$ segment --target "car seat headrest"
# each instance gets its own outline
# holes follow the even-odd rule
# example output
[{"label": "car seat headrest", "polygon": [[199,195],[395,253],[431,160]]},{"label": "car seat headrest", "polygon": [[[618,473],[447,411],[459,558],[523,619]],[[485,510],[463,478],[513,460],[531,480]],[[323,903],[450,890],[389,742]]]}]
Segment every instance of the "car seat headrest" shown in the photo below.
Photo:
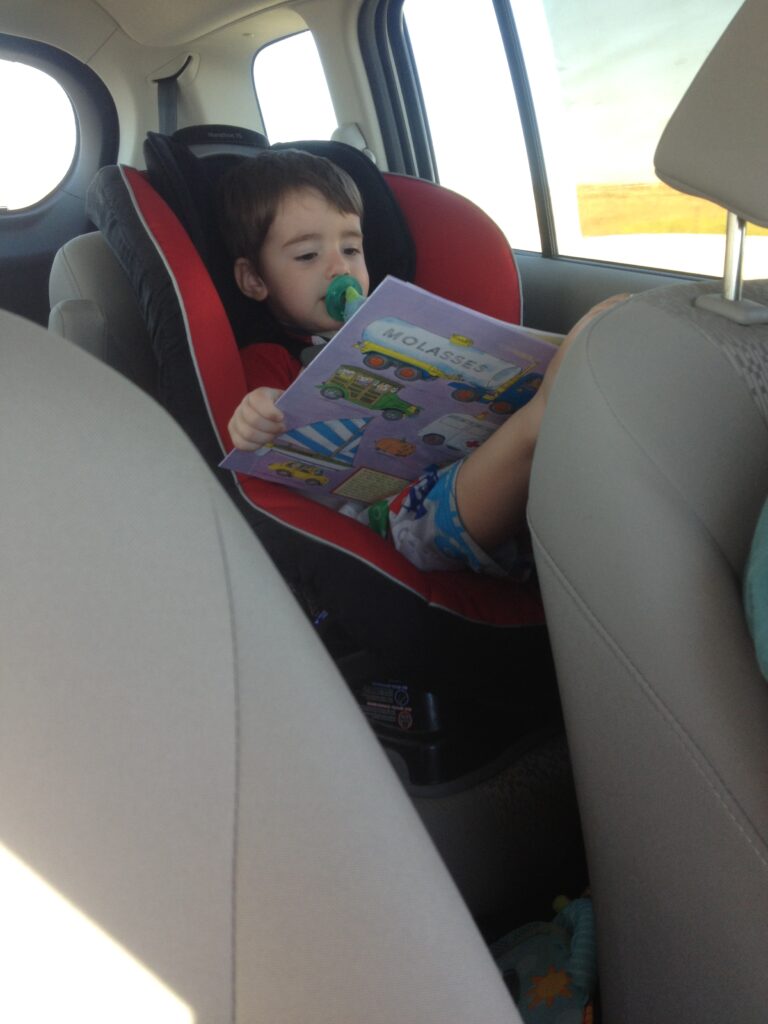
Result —
[{"label": "car seat headrest", "polygon": [[325,140],[304,140],[277,144],[270,147],[275,150],[297,149],[327,158],[347,172],[357,185],[363,201],[364,215],[362,224],[365,243],[365,254],[372,289],[388,274],[407,281],[413,280],[415,268],[415,246],[405,218],[390,188],[381,172],[363,152],[345,143]]},{"label": "car seat headrest", "polygon": [[746,221],[768,227],[768,196],[764,184],[764,170],[768,160],[768,123],[759,113],[768,94],[768,85],[764,65],[764,41],[768,35],[768,7],[763,0],[746,0],[725,31],[689,87],[671,118],[659,142],[655,156],[656,173],[662,181],[683,192],[710,200]]},{"label": "car seat headrest", "polygon": [[227,125],[204,125],[185,126],[173,132],[172,139],[183,145],[196,157],[203,162],[207,178],[213,182],[232,165],[233,159],[240,159],[253,156],[270,147],[266,136],[259,132],[250,129]]},{"label": "car seat headrest", "polygon": [[171,137],[187,146],[196,156],[205,158],[226,154],[231,154],[244,156],[253,155],[269,146],[268,140],[263,134],[254,130],[235,126],[217,124],[209,125],[200,125],[186,126],[175,131]]},{"label": "car seat headrest", "polygon": [[[266,340],[280,340],[284,333],[265,306],[245,297],[235,285],[231,261],[219,228],[215,204],[215,192],[219,178],[236,161],[259,152],[246,146],[241,149],[224,140],[224,151],[212,156],[212,139],[208,137],[209,155],[197,157],[184,140],[186,128],[171,137],[149,131],[143,147],[149,180],[181,222],[204,261],[224,304],[239,345]],[[292,143],[283,143],[270,147],[277,150],[291,148],[301,149],[330,159],[350,174],[360,190],[364,206],[363,231],[366,241],[366,257],[372,289],[389,274],[405,280],[413,280],[415,264],[415,247],[405,218],[383,175],[363,153],[344,143],[308,140]]]},{"label": "car seat headrest", "polygon": [[219,228],[215,204],[215,189],[221,174],[235,162],[251,154],[247,150],[238,156],[232,153],[220,154],[216,157],[199,158],[180,139],[148,131],[144,146],[144,155],[150,182],[180,221],[201,257],[221,298],[239,346],[266,340],[277,341],[282,339],[284,332],[264,304],[257,303],[242,294],[235,283],[231,260]]}]

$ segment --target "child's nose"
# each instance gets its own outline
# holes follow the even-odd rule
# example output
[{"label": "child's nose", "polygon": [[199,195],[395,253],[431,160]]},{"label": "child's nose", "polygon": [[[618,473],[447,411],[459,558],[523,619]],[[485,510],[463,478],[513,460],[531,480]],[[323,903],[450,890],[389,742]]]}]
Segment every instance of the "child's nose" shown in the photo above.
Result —
[{"label": "child's nose", "polygon": [[345,255],[340,252],[336,252],[331,257],[328,268],[329,276],[333,278],[340,276],[348,272],[349,268],[349,264]]}]

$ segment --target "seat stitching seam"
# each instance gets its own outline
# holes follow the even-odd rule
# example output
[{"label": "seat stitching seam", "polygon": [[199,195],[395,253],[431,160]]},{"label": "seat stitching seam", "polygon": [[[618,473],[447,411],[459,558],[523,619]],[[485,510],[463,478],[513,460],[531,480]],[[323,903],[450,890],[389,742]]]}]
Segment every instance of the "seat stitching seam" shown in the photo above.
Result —
[{"label": "seat stitching seam", "polygon": [[231,954],[230,982],[231,986],[231,1023],[235,1024],[237,1017],[237,878],[240,823],[241,713],[238,647],[233,593],[229,563],[219,511],[211,494],[211,509],[222,561],[229,615],[231,642],[234,722],[234,794],[231,877],[232,877],[230,914],[231,928],[230,938]]}]

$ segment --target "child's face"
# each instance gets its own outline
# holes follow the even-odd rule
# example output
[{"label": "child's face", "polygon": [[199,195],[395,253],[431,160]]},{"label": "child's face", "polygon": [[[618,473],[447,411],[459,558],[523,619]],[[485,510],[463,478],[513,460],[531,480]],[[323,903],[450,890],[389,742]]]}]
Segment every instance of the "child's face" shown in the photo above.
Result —
[{"label": "child's face", "polygon": [[358,279],[367,295],[369,279],[363,253],[360,220],[356,215],[339,211],[312,189],[290,193],[282,201],[260,252],[258,269],[246,260],[238,260],[234,269],[238,284],[247,295],[260,301],[265,299],[278,320],[308,333],[335,330],[340,323],[331,319],[325,308],[325,296],[330,281],[343,274],[350,274]]}]

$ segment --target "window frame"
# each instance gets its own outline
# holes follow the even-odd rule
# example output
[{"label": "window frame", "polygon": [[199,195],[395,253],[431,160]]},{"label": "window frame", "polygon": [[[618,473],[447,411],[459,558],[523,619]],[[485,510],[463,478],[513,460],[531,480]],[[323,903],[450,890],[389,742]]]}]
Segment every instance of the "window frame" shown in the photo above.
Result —
[{"label": "window frame", "polygon": [[[422,97],[416,65],[411,52],[403,10],[404,0],[365,0],[361,10],[358,28],[360,47],[382,133],[389,169],[401,173],[424,177],[437,182],[438,174],[431,143],[427,112]],[[702,273],[579,255],[561,254],[558,247],[554,210],[535,106],[511,3],[507,0],[491,0],[508,64],[527,156],[539,232],[540,249],[526,251],[532,257],[543,257],[574,265],[621,269],[664,280],[703,280],[711,277]],[[419,156],[425,151],[430,153],[431,164]]]},{"label": "window frame", "polygon": [[[62,87],[58,79],[27,61],[10,60],[0,53],[0,61],[7,65],[22,68],[45,75],[49,83],[53,83],[63,94],[70,106],[74,128],[74,143],[69,163],[64,171],[46,192],[24,205],[5,206],[0,204],[0,213],[24,213],[31,210],[40,205],[66,181],[77,157],[78,147],[78,123],[74,108],[68,94]],[[23,176],[30,161],[22,159],[18,170]],[[13,75],[10,80],[13,84]],[[0,201],[5,197],[0,196]]]},{"label": "window frame", "polygon": [[376,112],[389,171],[437,181],[436,167],[424,104],[402,12],[403,0],[365,0],[361,8],[358,24],[358,41]]},{"label": "window frame", "polygon": [[119,139],[119,125],[116,107],[109,91],[94,71],[64,51],[45,43],[0,33],[0,57],[24,63],[48,74],[58,82],[69,97],[75,114],[77,138],[74,158],[67,173],[57,186],[37,203],[22,209],[0,211],[0,307],[45,325],[48,318],[48,278],[55,253],[68,239],[94,229],[85,212],[86,192],[99,167],[117,162]]},{"label": "window frame", "polygon": [[83,197],[98,167],[116,161],[119,142],[119,126],[116,108],[110,94],[99,77],[89,68],[65,52],[48,44],[0,33],[0,59],[22,63],[46,73],[62,87],[72,104],[76,125],[76,138],[75,151],[68,171],[56,186],[37,202],[19,210],[3,210],[0,214],[0,222],[14,216],[25,216],[51,203],[58,193],[65,192]]},{"label": "window frame", "polygon": [[[417,68],[412,52],[403,10],[404,0],[367,0],[361,11],[359,26],[359,41],[381,128],[390,169],[440,182]],[[512,10],[506,0],[492,0],[510,72],[528,158],[541,243],[542,255],[557,256],[553,213],[539,132],[530,87]]]},{"label": "window frame", "polygon": [[[255,71],[257,58],[268,49],[295,37],[309,33],[312,37],[317,48],[317,41],[310,27],[306,26],[284,35],[278,36],[263,43],[254,53],[251,62],[251,83],[263,133],[270,143],[274,141],[268,130],[257,88]],[[328,87],[328,97],[333,107],[333,98],[323,67],[323,76]],[[322,65],[322,61],[318,48],[318,56]],[[278,140],[282,142],[291,140]],[[314,133],[311,137],[315,137]]]}]

